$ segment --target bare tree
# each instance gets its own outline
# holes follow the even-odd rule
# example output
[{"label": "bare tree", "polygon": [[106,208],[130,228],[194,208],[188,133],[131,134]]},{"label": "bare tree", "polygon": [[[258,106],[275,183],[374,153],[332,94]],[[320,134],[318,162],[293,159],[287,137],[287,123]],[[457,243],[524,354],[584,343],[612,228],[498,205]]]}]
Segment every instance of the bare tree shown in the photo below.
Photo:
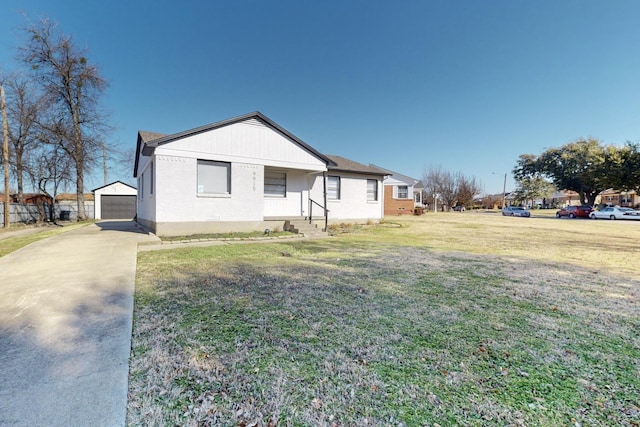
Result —
[{"label": "bare tree", "polygon": [[449,209],[457,204],[463,206],[471,206],[473,199],[481,190],[480,185],[474,177],[467,177],[460,172],[455,174],[445,170],[440,166],[435,167],[431,167],[423,172],[423,182],[427,198],[435,198],[437,194],[438,199],[442,201],[442,210]]},{"label": "bare tree", "polygon": [[9,228],[10,224],[9,186],[9,162],[8,139],[8,127],[6,109],[5,95],[4,86],[0,85],[0,109],[2,118],[3,138],[3,148],[2,155],[4,175],[4,223],[3,225],[5,229]]},{"label": "bare tree", "polygon": [[25,173],[32,173],[29,169],[29,154],[40,143],[38,123],[44,104],[43,98],[39,95],[23,76],[12,75],[6,79],[7,95],[7,113],[9,121],[8,134],[11,147],[12,167],[16,178],[18,202],[23,202]]},{"label": "bare tree", "polygon": [[101,152],[101,143],[104,139],[106,115],[99,107],[99,100],[107,86],[107,82],[100,75],[96,66],[90,64],[86,56],[86,50],[77,47],[72,38],[61,33],[51,21],[44,19],[37,25],[33,25],[25,29],[29,38],[26,44],[19,49],[21,60],[33,70],[48,102],[49,112],[48,120],[41,124],[57,136],[56,140],[62,149],[72,160],[74,169],[78,207],[78,220],[86,219],[84,204],[84,175],[95,162]]},{"label": "bare tree", "polygon": [[122,148],[118,148],[112,145],[110,149],[105,149],[103,152],[104,183],[108,185],[107,174],[112,173],[118,176],[131,176],[131,170],[133,169],[135,160],[135,147]]},{"label": "bare tree", "polygon": [[424,171],[422,180],[425,187],[424,193],[436,203],[435,199],[442,200],[442,210],[451,206],[451,203],[455,201],[454,194],[455,192],[453,176],[450,172],[443,170],[441,166],[433,166]]},{"label": "bare tree", "polygon": [[73,181],[72,176],[72,166],[70,163],[71,159],[63,151],[60,144],[48,144],[42,145],[37,157],[37,167],[33,172],[33,179],[39,191],[49,197],[51,203],[49,213],[49,221],[55,222],[54,213],[55,201],[60,189]]},{"label": "bare tree", "polygon": [[477,181],[475,177],[468,177],[460,172],[456,176],[456,198],[457,204],[461,206],[470,207],[473,203],[474,198],[481,192],[481,186]]}]

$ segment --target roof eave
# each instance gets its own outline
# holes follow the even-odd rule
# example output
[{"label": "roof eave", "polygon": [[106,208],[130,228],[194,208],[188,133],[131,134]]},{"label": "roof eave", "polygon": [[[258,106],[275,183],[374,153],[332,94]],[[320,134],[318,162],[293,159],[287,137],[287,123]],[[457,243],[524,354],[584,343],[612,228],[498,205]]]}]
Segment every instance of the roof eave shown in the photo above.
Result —
[{"label": "roof eave", "polygon": [[337,168],[329,168],[328,172],[336,172],[349,173],[362,175],[379,176],[387,176],[387,174],[382,172],[366,171],[353,170],[349,169]]}]

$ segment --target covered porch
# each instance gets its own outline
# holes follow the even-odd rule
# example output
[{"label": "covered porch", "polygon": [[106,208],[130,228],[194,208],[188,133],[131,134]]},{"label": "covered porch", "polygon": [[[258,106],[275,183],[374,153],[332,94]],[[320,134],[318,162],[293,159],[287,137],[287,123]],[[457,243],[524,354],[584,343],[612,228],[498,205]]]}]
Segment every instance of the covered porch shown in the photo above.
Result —
[{"label": "covered porch", "polygon": [[[263,216],[266,220],[270,218],[309,217],[325,217],[324,208],[325,204],[324,189],[324,172],[289,169],[281,169],[265,167],[264,171]],[[311,193],[318,194],[318,188],[322,195],[321,200],[315,200],[310,197]]]}]

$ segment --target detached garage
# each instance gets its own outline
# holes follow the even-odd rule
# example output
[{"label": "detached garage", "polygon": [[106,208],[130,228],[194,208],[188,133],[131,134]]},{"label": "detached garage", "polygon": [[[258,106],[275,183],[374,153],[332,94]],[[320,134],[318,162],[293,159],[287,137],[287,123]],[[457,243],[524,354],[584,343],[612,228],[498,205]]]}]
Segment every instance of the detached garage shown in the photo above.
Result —
[{"label": "detached garage", "polygon": [[95,219],[132,219],[136,216],[137,196],[137,189],[120,181],[117,181],[91,191],[95,194]]}]

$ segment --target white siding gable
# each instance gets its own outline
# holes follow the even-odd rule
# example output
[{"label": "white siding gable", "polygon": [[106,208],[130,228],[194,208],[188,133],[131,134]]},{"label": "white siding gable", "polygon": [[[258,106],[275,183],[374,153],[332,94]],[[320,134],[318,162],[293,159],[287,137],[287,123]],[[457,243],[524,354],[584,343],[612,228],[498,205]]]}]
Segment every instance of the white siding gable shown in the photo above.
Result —
[{"label": "white siding gable", "polygon": [[403,180],[399,178],[392,175],[392,176],[387,177],[384,181],[384,185],[391,185],[395,186],[402,185],[413,186],[415,182],[414,180],[406,181],[408,180]]},{"label": "white siding gable", "polygon": [[154,153],[159,156],[163,155],[192,158],[217,160],[231,162],[245,162],[266,166],[321,171],[326,169],[325,163],[297,143],[274,129],[255,119],[251,119],[232,124],[183,138],[157,147]]}]

